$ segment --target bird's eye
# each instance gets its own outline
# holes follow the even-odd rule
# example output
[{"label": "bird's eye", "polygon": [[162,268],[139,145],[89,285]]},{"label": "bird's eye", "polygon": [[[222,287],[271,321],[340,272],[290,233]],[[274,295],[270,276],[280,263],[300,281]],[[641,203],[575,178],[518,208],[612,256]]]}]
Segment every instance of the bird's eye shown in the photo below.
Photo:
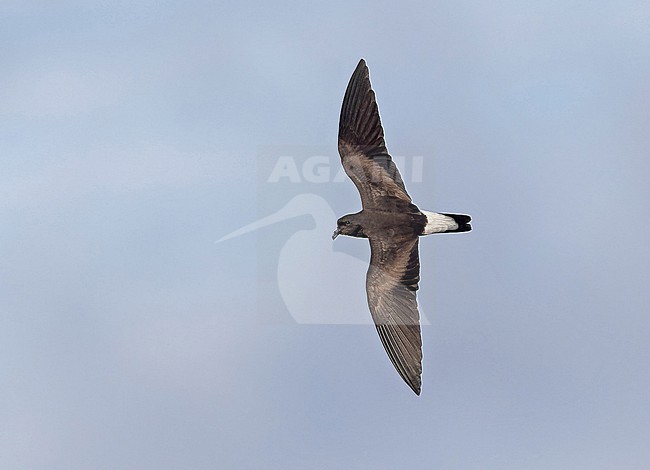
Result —
[{"label": "bird's eye", "polygon": [[345,225],[349,225],[350,223],[350,221],[345,221],[344,223]]}]

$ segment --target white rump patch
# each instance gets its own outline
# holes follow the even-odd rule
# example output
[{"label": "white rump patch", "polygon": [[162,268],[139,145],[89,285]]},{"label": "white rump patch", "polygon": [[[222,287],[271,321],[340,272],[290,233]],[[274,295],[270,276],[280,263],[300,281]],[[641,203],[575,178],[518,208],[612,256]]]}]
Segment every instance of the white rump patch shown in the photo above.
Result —
[{"label": "white rump patch", "polygon": [[426,235],[434,233],[441,233],[443,232],[457,230],[459,227],[458,223],[451,217],[438,213],[431,212],[422,210],[421,212],[427,217],[427,223],[422,234]]}]

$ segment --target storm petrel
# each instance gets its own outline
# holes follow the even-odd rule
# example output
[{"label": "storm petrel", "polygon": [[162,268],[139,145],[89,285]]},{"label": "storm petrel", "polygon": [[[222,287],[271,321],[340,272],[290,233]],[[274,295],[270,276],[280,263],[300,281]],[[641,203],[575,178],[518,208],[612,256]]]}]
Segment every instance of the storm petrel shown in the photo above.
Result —
[{"label": "storm petrel", "polygon": [[422,346],[416,292],[418,288],[420,267],[418,248],[419,236],[436,233],[465,232],[471,230],[470,216],[423,211],[413,204],[398,170],[387,150],[375,96],[370,83],[368,67],[362,58],[350,79],[344,98],[339,121],[338,148],[344,169],[359,191],[362,203],[360,212],[343,216],[337,222],[337,228],[332,237],[336,238],[339,234],[370,239],[371,257],[366,279],[366,289],[369,308],[382,343],[391,361],[401,377],[418,396],[421,390]]}]

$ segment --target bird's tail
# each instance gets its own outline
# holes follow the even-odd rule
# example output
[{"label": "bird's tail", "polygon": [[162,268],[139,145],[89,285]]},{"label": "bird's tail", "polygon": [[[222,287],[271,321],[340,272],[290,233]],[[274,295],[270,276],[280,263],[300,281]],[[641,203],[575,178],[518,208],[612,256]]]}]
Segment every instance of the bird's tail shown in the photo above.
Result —
[{"label": "bird's tail", "polygon": [[421,211],[427,218],[427,223],[424,228],[423,235],[435,233],[464,232],[470,231],[472,228],[469,222],[471,221],[471,217],[467,215],[457,214],[436,213],[427,211]]}]

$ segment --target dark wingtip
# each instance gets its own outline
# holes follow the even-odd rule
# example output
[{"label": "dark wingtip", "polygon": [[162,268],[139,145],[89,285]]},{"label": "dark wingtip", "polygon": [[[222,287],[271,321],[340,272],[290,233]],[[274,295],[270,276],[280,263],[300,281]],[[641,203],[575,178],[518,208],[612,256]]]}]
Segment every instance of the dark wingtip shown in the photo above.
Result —
[{"label": "dark wingtip", "polygon": [[413,376],[406,375],[399,373],[404,381],[414,393],[419,397],[421,393],[421,375]]},{"label": "dark wingtip", "polygon": [[358,63],[353,73],[352,77],[359,76],[364,76],[368,75],[369,77],[369,70],[366,63],[365,59],[361,58]]},{"label": "dark wingtip", "polygon": [[369,71],[368,67],[364,58],[361,58],[358,63],[353,73],[353,77],[356,75],[367,76],[365,75],[369,76]]},{"label": "dark wingtip", "polygon": [[421,371],[415,375],[407,374],[409,373],[403,375],[400,373],[403,379],[412,391],[418,396],[420,396],[421,390]]}]

